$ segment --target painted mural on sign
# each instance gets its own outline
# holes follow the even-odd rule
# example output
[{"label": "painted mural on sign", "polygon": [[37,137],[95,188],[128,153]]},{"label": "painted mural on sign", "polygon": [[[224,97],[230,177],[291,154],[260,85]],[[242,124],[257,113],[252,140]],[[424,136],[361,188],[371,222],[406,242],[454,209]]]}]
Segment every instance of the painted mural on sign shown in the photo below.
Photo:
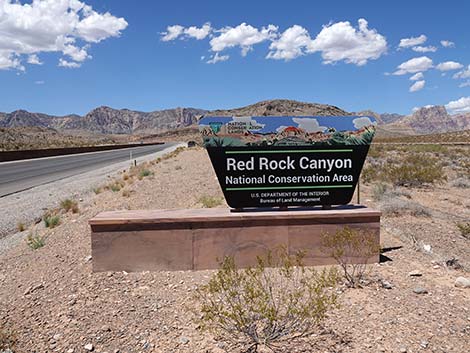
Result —
[{"label": "painted mural on sign", "polygon": [[207,116],[200,120],[199,127],[206,147],[269,146],[305,146],[360,145],[370,145],[375,133],[377,123],[373,117],[365,116],[298,116],[268,117],[264,116],[254,117],[225,117]]}]

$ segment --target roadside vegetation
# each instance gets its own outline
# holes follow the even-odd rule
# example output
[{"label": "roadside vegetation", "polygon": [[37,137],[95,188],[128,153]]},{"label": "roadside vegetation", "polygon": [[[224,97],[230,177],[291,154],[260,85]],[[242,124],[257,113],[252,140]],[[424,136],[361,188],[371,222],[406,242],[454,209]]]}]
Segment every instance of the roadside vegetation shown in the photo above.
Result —
[{"label": "roadside vegetation", "polygon": [[62,209],[66,212],[72,211],[70,212],[74,213],[78,213],[79,211],[78,202],[70,199],[64,199],[66,200],[62,200],[60,204],[61,209]]},{"label": "roadside vegetation", "polygon": [[210,195],[203,195],[205,196],[201,196],[198,201],[204,208],[213,208],[222,205],[223,201],[220,197],[208,196]]},{"label": "roadside vegetation", "polygon": [[228,345],[228,351],[238,348],[246,352],[257,352],[261,349],[268,349],[275,351],[281,344],[288,345],[305,336],[320,331],[319,325],[326,316],[329,310],[337,306],[337,296],[334,290],[338,279],[337,271],[332,269],[319,272],[303,265],[304,253],[299,253],[294,256],[290,255],[282,248],[258,258],[256,266],[243,269],[238,269],[233,257],[225,257],[221,263],[220,268],[211,278],[208,283],[198,290],[196,297],[201,309],[196,314],[196,323],[204,331],[211,332]]},{"label": "roadside vegetation", "polygon": [[44,246],[45,244],[45,237],[41,235],[31,232],[28,235],[27,239],[26,237],[26,242],[31,249],[35,250],[40,248]]}]

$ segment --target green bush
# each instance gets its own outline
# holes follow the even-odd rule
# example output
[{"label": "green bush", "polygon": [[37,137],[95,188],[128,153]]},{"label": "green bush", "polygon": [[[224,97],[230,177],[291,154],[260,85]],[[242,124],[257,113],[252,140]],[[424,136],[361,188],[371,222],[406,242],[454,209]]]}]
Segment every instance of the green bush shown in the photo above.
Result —
[{"label": "green bush", "polygon": [[367,184],[379,179],[379,168],[376,166],[371,165],[367,165],[362,169],[361,176],[362,181]]},{"label": "green bush", "polygon": [[322,236],[322,245],[330,256],[335,259],[342,269],[345,282],[350,287],[360,287],[364,280],[367,274],[367,266],[368,262],[373,256],[377,256],[380,252],[380,247],[374,233],[358,230],[348,227],[344,227],[333,234],[325,233]]},{"label": "green bush", "polygon": [[140,171],[139,176],[140,179],[145,177],[153,175],[153,174],[150,170],[146,169],[144,169]]},{"label": "green bush", "polygon": [[45,225],[45,227],[48,228],[53,228],[60,224],[60,217],[57,215],[47,215],[43,218]]},{"label": "green bush", "polygon": [[233,348],[238,347],[254,353],[261,347],[273,349],[284,342],[288,342],[312,333],[316,327],[325,317],[328,310],[336,305],[337,298],[333,288],[337,282],[337,273],[335,269],[319,272],[303,266],[303,254],[289,256],[284,248],[274,253],[269,253],[264,257],[258,257],[257,265],[243,270],[237,269],[233,257],[226,257],[221,264],[221,267],[205,286],[198,290],[197,297],[201,304],[201,314],[198,322],[203,330],[208,330],[227,342]]},{"label": "green bush", "polygon": [[394,186],[409,186],[414,187],[432,183],[439,183],[447,180],[443,167],[438,158],[428,157],[425,158],[421,156],[412,154],[405,157],[399,164],[397,163],[390,165],[385,171],[388,179]]},{"label": "green bush", "polygon": [[30,233],[29,234],[26,240],[26,241],[29,247],[34,250],[38,249],[44,246],[45,245],[45,241],[44,237],[36,234]]}]

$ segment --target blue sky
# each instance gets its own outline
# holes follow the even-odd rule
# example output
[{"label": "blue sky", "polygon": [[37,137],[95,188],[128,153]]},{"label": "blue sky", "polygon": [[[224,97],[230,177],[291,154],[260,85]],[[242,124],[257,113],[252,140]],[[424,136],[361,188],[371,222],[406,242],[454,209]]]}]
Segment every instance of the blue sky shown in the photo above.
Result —
[{"label": "blue sky", "polygon": [[[85,113],[100,105],[146,111],[183,106],[210,109],[244,106],[265,99],[284,98],[335,105],[348,111],[371,109],[378,112],[393,112],[408,114],[415,107],[440,104],[455,112],[470,111],[470,33],[468,29],[470,2],[464,1],[390,1],[386,2],[368,1],[300,1],[278,2],[271,1],[201,2],[187,1],[169,2],[117,0],[109,1],[48,0],[31,5],[36,11],[24,11],[25,0],[13,7],[10,0],[0,0],[0,4],[10,5],[0,16],[0,111],[8,112],[18,109],[54,114]],[[189,26],[200,27],[210,22],[210,32],[202,40],[190,35]],[[250,46],[246,44],[241,24],[258,34],[259,42]],[[168,26],[181,25],[177,39],[164,41]],[[285,31],[295,26],[297,36],[288,37]],[[229,58],[214,64],[206,63],[217,54],[217,58]],[[60,11],[77,15],[64,21]],[[363,33],[358,22],[362,18],[366,23]],[[348,33],[354,37],[346,41],[343,36]],[[19,29],[18,20],[28,24]],[[305,44],[295,47],[296,40]],[[443,47],[442,40],[451,41]]]}]

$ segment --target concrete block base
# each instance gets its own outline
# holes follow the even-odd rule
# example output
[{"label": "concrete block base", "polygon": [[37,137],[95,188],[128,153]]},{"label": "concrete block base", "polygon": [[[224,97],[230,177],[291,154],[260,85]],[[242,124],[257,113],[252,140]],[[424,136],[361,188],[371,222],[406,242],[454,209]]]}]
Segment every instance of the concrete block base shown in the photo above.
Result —
[{"label": "concrete block base", "polygon": [[[306,265],[325,265],[336,263],[321,247],[321,237],[325,232],[332,233],[345,226],[361,229],[373,234],[378,244],[380,243],[380,212],[363,206],[346,206],[325,210],[306,210],[270,211],[232,212],[228,209],[143,210],[139,211],[117,211],[101,213],[89,221],[91,227],[93,271],[126,271],[193,270],[214,269],[218,267],[218,260],[229,255],[234,257],[239,268],[256,264],[256,256],[265,254],[268,250],[284,245],[292,255],[299,250],[307,251],[305,261]],[[367,262],[379,262],[379,254],[377,254]]]}]

